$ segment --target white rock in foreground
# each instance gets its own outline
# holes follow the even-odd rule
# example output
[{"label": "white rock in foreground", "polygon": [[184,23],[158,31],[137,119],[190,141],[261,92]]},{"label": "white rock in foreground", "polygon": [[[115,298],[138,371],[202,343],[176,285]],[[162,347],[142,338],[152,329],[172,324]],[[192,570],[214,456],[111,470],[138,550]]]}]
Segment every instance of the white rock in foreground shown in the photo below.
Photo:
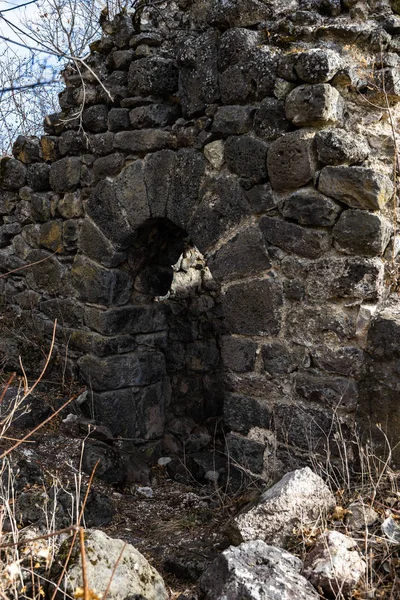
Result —
[{"label": "white rock in foreground", "polygon": [[321,535],[313,548],[306,558],[303,574],[315,587],[320,586],[326,593],[331,594],[350,595],[364,574],[366,569],[366,564],[359,553],[355,540],[337,531],[328,531]]},{"label": "white rock in foreground", "polygon": [[303,527],[315,522],[323,515],[335,507],[335,498],[322,479],[309,468],[304,468],[288,473],[277,483],[261,495],[256,505],[234,518],[229,527],[229,533],[235,543],[257,539],[261,539],[270,544],[284,547],[295,528]]},{"label": "white rock in foreground", "polygon": [[259,540],[246,542],[237,547],[231,547],[224,551],[208,568],[199,580],[199,600],[318,600],[320,595],[300,573],[302,566],[301,560],[284,550],[270,546]]},{"label": "white rock in foreground", "polygon": [[[122,600],[136,598],[143,600],[167,600],[168,596],[163,580],[159,574],[148,562],[142,554],[131,545],[127,544],[117,567],[106,600]],[[124,545],[123,540],[110,538],[100,530],[87,530],[85,534],[85,543],[88,581],[90,588],[100,596],[105,593],[113,571]],[[82,566],[79,545],[76,541],[72,554],[66,576],[61,586],[72,598],[76,589],[82,586]],[[61,547],[52,569],[51,580],[57,581],[60,570],[69,548],[70,538]],[[63,598],[64,594],[59,592],[56,597]]]}]

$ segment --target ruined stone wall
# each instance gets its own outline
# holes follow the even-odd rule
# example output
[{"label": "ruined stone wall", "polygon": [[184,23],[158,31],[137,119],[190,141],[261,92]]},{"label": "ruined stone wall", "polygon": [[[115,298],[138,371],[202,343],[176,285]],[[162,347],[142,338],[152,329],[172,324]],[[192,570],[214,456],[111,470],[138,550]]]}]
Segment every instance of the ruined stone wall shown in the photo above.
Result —
[{"label": "ruined stone wall", "polygon": [[400,431],[398,400],[399,321],[395,291],[397,276],[397,222],[394,174],[400,80],[400,19],[387,1],[293,0],[289,2],[249,0],[197,0],[141,9],[103,24],[103,32],[80,75],[72,66],[64,74],[66,89],[60,95],[61,113],[47,117],[42,139],[17,138],[12,157],[0,159],[0,270],[17,270],[0,281],[6,301],[15,312],[30,316],[45,335],[50,336],[56,316],[59,321],[57,343],[93,391],[90,402],[96,418],[110,424],[115,434],[142,440],[157,439],[222,412],[222,404],[231,455],[258,474],[277,452],[280,459],[323,450],[338,424],[344,434],[357,418],[366,433],[371,421],[386,424],[394,443]]}]

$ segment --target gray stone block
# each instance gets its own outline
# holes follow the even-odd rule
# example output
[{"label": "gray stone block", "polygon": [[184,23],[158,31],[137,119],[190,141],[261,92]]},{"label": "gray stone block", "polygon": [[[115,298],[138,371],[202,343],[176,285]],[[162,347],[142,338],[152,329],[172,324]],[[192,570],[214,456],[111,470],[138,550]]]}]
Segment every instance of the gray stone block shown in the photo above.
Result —
[{"label": "gray stone block", "polygon": [[214,277],[219,280],[223,281],[227,281],[246,276],[250,276],[268,270],[271,266],[266,247],[265,241],[258,227],[249,227],[239,233],[230,240],[208,261],[208,265]]},{"label": "gray stone block", "polygon": [[129,68],[128,81],[129,90],[132,94],[140,96],[153,95],[165,96],[177,91],[178,85],[178,70],[174,61],[170,59],[155,56],[153,57],[145,58],[132,62]]},{"label": "gray stone block", "polygon": [[262,345],[261,352],[264,370],[268,373],[272,375],[289,374],[298,369],[306,359],[306,352],[304,348],[294,345],[287,345],[280,342],[270,342],[272,343]]},{"label": "gray stone block", "polygon": [[143,130],[129,131],[121,131],[116,133],[114,139],[114,149],[137,153],[144,153],[156,151],[167,147],[170,135],[169,132],[156,129],[141,129]]},{"label": "gray stone block", "polygon": [[273,141],[289,130],[290,124],[286,117],[285,108],[283,102],[274,98],[267,98],[263,99],[255,114],[254,121],[254,131],[259,137],[267,141]]},{"label": "gray stone block", "polygon": [[311,225],[328,227],[334,225],[342,209],[341,205],[332,199],[322,194],[313,188],[307,187],[294,192],[281,201],[279,209],[284,217],[296,221],[302,225]]},{"label": "gray stone block", "polygon": [[34,163],[27,166],[27,185],[32,188],[33,191],[47,191],[50,187],[49,179],[50,169],[50,165],[43,163]]},{"label": "gray stone block", "polygon": [[329,82],[342,67],[342,60],[339,54],[332,50],[325,48],[316,48],[305,51],[299,54],[295,66],[295,70],[298,76],[301,80],[311,84]]},{"label": "gray stone block", "polygon": [[214,117],[212,128],[213,132],[224,136],[245,134],[250,131],[253,125],[253,119],[255,112],[255,107],[247,106],[237,106],[223,106],[218,109]]},{"label": "gray stone block", "polygon": [[384,207],[387,202],[392,198],[394,189],[393,184],[387,176],[368,168],[362,167],[329,166],[322,168],[318,184],[318,189],[323,193],[353,208],[357,208],[369,210],[378,210]]},{"label": "gray stone block", "polygon": [[88,139],[86,134],[70,130],[62,133],[58,140],[58,148],[60,155],[64,156],[67,155],[79,155],[87,152],[88,148]]},{"label": "gray stone block", "polygon": [[114,153],[107,156],[100,157],[94,161],[93,166],[93,173],[98,179],[102,179],[106,177],[111,177],[117,175],[121,170],[124,165],[125,159],[124,155],[121,153]]},{"label": "gray stone block", "polygon": [[317,403],[326,408],[328,407],[335,410],[339,408],[347,412],[353,412],[357,406],[358,396],[358,392],[357,385],[354,380],[343,377],[335,377],[324,375],[320,376],[317,374],[299,372],[295,378],[295,391],[298,397],[309,402]]},{"label": "gray stone block", "polygon": [[[140,106],[133,109],[129,112],[129,117],[130,125],[135,129],[147,129],[170,126],[180,117],[180,107],[176,104],[152,104],[147,106]],[[125,129],[129,129],[129,127],[125,127]]]},{"label": "gray stone block", "polygon": [[271,186],[268,182],[267,184],[257,185],[252,188],[246,192],[246,196],[249,201],[252,208],[254,212],[259,214],[274,210],[277,206]]},{"label": "gray stone block", "polygon": [[229,433],[226,437],[226,442],[229,454],[230,457],[241,467],[250,471],[250,472],[259,474],[262,472],[264,465],[264,452],[266,448],[266,444],[261,442],[249,439],[237,433]]},{"label": "gray stone block", "polygon": [[222,358],[224,368],[234,372],[243,373],[254,370],[256,358],[257,344],[253,341],[246,338],[241,338],[234,336],[224,336],[222,339]]},{"label": "gray stone block", "polygon": [[331,347],[327,345],[318,345],[311,349],[312,362],[316,367],[329,373],[333,373],[350,377],[358,377],[361,373],[364,360],[364,353],[362,349],[356,346],[347,346]]},{"label": "gray stone block", "polygon": [[128,108],[112,108],[108,114],[108,129],[113,132],[128,130],[130,129],[129,110]]},{"label": "gray stone block", "polygon": [[346,163],[351,165],[363,162],[369,156],[369,148],[365,139],[361,136],[356,136],[341,129],[331,129],[318,132],[315,137],[318,159],[323,163],[327,165],[338,165]]},{"label": "gray stone block", "polygon": [[166,316],[163,308],[158,306],[134,305],[130,305],[106,310],[95,307],[86,306],[85,311],[85,324],[92,329],[104,335],[109,335],[148,333],[158,331],[162,331],[167,328]]},{"label": "gray stone block", "polygon": [[0,160],[0,187],[6,190],[17,190],[25,185],[26,177],[26,168],[24,164],[18,160],[4,155]]},{"label": "gray stone block", "polygon": [[73,191],[78,187],[81,175],[81,159],[77,157],[65,157],[51,164],[50,171],[50,185],[54,191],[59,192]]},{"label": "gray stone block", "polygon": [[90,259],[83,256],[77,255],[71,269],[71,284],[76,291],[79,299],[83,301],[107,306],[126,304],[130,298],[133,284],[132,279],[126,271],[114,269],[106,269]]},{"label": "gray stone block", "polygon": [[83,110],[82,119],[83,127],[87,130],[95,133],[99,133],[107,130],[108,126],[108,111],[107,106],[102,104],[98,104],[90,107]]},{"label": "gray stone block", "polygon": [[242,61],[244,56],[248,56],[251,50],[255,48],[261,41],[261,37],[259,32],[239,27],[235,27],[227,30],[221,35],[218,59],[218,65],[220,70],[223,71],[230,66],[234,65]]},{"label": "gray stone block", "polygon": [[108,131],[107,132],[98,134],[89,134],[89,147],[91,152],[96,156],[103,156],[113,152],[114,133]]},{"label": "gray stone block", "polygon": [[169,201],[173,202],[175,191],[175,182],[178,159],[178,154],[170,150],[161,150],[147,156],[144,162],[144,176],[151,216],[156,217],[165,217],[167,212],[167,208]]},{"label": "gray stone block", "polygon": [[299,86],[290,92],[286,98],[285,107],[286,118],[295,125],[300,127],[323,126],[330,124],[334,124],[341,121],[343,116],[344,103],[343,99],[335,88],[328,84],[319,84],[315,85],[305,85]]},{"label": "gray stone block", "polygon": [[290,252],[309,258],[318,258],[331,247],[331,239],[329,234],[324,231],[309,229],[280,219],[263,216],[260,221],[260,228],[266,240],[271,244]]},{"label": "gray stone block", "polygon": [[352,210],[350,209],[343,212],[333,230],[333,237],[335,245],[342,252],[363,256],[377,256],[383,254],[389,242],[393,229],[392,224],[382,215],[360,210]]},{"label": "gray stone block", "polygon": [[149,352],[139,352],[110,356],[102,358],[91,355],[85,355],[78,360],[78,364],[82,377],[93,390],[98,391],[113,390],[133,386],[144,386],[156,383],[162,381],[165,375],[165,359],[163,354],[157,351]]},{"label": "gray stone block", "polygon": [[[240,394],[229,393],[225,395],[224,404],[224,422],[229,428],[238,433],[246,435],[252,427],[257,427],[269,429],[272,423],[272,411],[265,397],[261,398],[240,395]],[[268,392],[268,384],[267,383],[266,390],[266,396]]]},{"label": "gray stone block", "polygon": [[233,334],[256,335],[277,335],[281,328],[282,286],[279,281],[270,278],[264,280],[239,283],[229,286],[222,297],[222,304],[227,330]]},{"label": "gray stone block", "polygon": [[268,145],[264,142],[250,136],[233,136],[228,138],[225,144],[225,151],[224,155],[228,168],[239,176],[247,179],[254,184],[259,182],[267,178],[266,160]]},{"label": "gray stone block", "polygon": [[314,141],[314,132],[296,131],[297,132],[288,133],[272,143],[268,151],[267,158],[267,164],[269,179],[274,190],[279,191],[291,190],[305,185],[311,181],[317,168],[317,159]]},{"label": "gray stone block", "polygon": [[58,260],[49,252],[45,250],[34,250],[27,256],[27,262],[31,264],[27,273],[28,286],[37,291],[44,291],[48,293],[55,294],[59,293],[61,289],[64,270]]}]

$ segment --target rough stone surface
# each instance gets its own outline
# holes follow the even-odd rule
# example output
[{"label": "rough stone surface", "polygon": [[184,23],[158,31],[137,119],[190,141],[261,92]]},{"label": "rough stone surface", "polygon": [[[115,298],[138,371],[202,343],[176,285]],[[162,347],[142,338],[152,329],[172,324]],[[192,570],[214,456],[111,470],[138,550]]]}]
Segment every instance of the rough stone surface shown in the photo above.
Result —
[{"label": "rough stone surface", "polygon": [[274,190],[279,191],[292,190],[307,184],[311,181],[317,168],[316,151],[314,145],[314,134],[303,131],[295,131],[297,132],[288,133],[272,143],[268,151],[267,160],[268,175],[272,186]]},{"label": "rough stone surface", "polygon": [[343,101],[339,93],[335,88],[328,84],[320,84],[316,85],[307,85],[299,86],[289,93],[286,99],[285,106],[285,111],[287,119],[297,126],[303,127],[320,126],[335,124],[341,121],[343,114]]},{"label": "rough stone surface", "polygon": [[307,600],[316,599],[320,596],[301,574],[302,564],[300,559],[281,549],[267,545],[261,540],[244,542],[238,547],[231,547],[224,551],[211,565],[200,578],[198,586],[200,600],[223,600],[227,598],[234,600],[240,600],[244,598],[251,600]]},{"label": "rough stone surface", "polygon": [[311,258],[318,258],[330,247],[331,243],[330,237],[327,233],[323,231],[307,229],[295,224],[267,216],[263,216],[260,221],[260,228],[267,242],[283,249],[288,252],[292,252],[300,256]]},{"label": "rough stone surface", "polygon": [[333,495],[321,478],[313,473],[310,468],[306,467],[287,474],[278,483],[262,494],[257,505],[234,518],[230,527],[230,531],[235,540],[240,541],[262,540],[268,543],[283,547],[292,534],[294,527],[303,526],[316,522],[322,515],[334,507],[336,503]]},{"label": "rough stone surface", "polygon": [[341,56],[332,50],[323,48],[317,48],[300,53],[295,63],[295,70],[298,77],[303,81],[314,84],[315,83],[322,83],[330,81],[342,66]]},{"label": "rough stone surface", "polygon": [[393,227],[391,223],[384,217],[378,214],[360,210],[345,210],[334,227],[333,233],[333,237],[335,245],[340,251],[350,254],[355,254],[361,256],[377,256],[382,254],[385,250],[389,242]]},{"label": "rough stone surface", "polygon": [[357,208],[369,210],[378,210],[384,207],[386,203],[390,200],[393,194],[393,185],[390,179],[386,175],[376,172],[369,168],[361,167],[329,166],[323,168],[319,179],[318,188],[321,192],[337,200],[346,204],[352,208]]},{"label": "rough stone surface", "polygon": [[334,225],[339,215],[342,211],[341,205],[330,198],[320,193],[312,187],[306,187],[294,192],[281,201],[280,208],[281,212],[284,217],[295,221],[302,225],[321,226],[328,227]]},{"label": "rough stone surface", "polygon": [[[124,547],[123,559],[117,562],[125,544],[123,540],[110,538],[100,530],[90,530],[85,533],[85,545],[88,558],[87,563],[87,575],[90,587],[100,594],[104,593],[107,588],[109,581],[111,581],[108,597],[113,600],[127,600],[133,597],[138,597],[148,600],[167,600],[168,596],[164,583],[161,577],[138,550],[129,544]],[[75,543],[72,550],[71,558],[67,572],[65,592],[72,595],[82,582],[82,567],[79,543]],[[58,560],[55,560],[51,576],[52,580],[57,581],[59,575]],[[71,541],[69,538],[60,549],[60,557],[64,556],[63,552],[67,552]],[[118,566],[113,577],[114,567],[118,562]],[[64,560],[60,559],[61,565]]]},{"label": "rough stone surface", "polygon": [[365,139],[360,136],[356,136],[349,133],[342,129],[331,129],[321,131],[317,133],[315,138],[318,158],[321,162],[327,165],[339,165],[345,163],[351,165],[361,163],[368,157],[370,151]]},{"label": "rough stone surface", "polygon": [[307,556],[304,567],[304,575],[313,585],[321,587],[326,593],[341,593],[346,595],[351,594],[354,589],[366,571],[366,562],[362,559],[358,550],[356,541],[349,537],[337,531],[329,531],[322,534],[317,540],[316,544]]}]

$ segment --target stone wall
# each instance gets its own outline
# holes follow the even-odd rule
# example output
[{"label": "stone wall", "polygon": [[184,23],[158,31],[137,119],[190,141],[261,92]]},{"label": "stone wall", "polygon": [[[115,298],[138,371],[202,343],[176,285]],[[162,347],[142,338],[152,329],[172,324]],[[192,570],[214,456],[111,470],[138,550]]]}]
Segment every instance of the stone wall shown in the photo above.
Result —
[{"label": "stone wall", "polygon": [[284,458],[322,451],[338,427],[345,434],[357,418],[365,433],[379,420],[395,443],[400,433],[398,394],[399,321],[396,289],[398,240],[394,174],[400,80],[400,18],[388,2],[343,0],[236,1],[192,0],[120,15],[103,25],[103,37],[91,45],[91,55],[79,74],[72,65],[64,73],[66,88],[60,95],[61,112],[46,118],[43,138],[17,138],[12,157],[0,160],[0,271],[16,270],[0,280],[5,299],[12,311],[32,319],[45,336],[51,336],[54,319],[58,319],[57,346],[92,390],[90,409],[117,434],[140,441],[172,436],[223,412],[231,455],[259,474],[272,455]]}]

